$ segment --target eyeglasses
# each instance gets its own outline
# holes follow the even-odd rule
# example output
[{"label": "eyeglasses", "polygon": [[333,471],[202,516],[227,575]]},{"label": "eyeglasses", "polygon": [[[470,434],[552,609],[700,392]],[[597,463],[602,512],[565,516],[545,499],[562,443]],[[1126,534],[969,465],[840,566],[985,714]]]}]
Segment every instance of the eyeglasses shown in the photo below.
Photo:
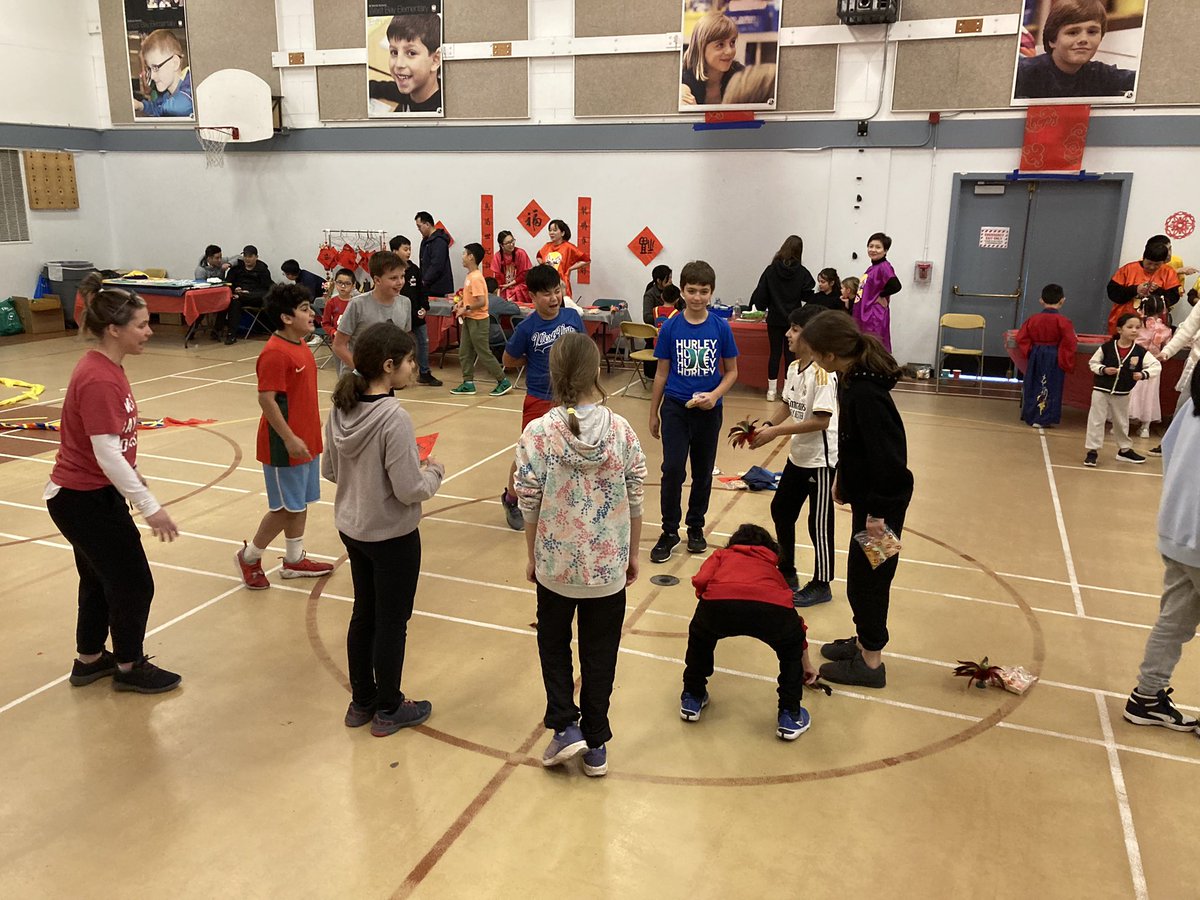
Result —
[{"label": "eyeglasses", "polygon": [[179,58],[178,54],[173,54],[158,64],[146,64],[147,70],[153,75],[158,73],[161,69],[164,66],[173,59]]}]

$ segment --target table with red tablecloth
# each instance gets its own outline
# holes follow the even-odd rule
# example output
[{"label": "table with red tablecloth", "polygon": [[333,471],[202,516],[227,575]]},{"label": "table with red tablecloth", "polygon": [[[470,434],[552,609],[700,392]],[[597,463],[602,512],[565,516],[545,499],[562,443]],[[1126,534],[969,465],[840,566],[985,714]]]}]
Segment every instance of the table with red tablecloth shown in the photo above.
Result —
[{"label": "table with red tablecloth", "polygon": [[749,321],[741,319],[731,319],[730,324],[738,351],[738,384],[761,390],[767,389],[767,372],[769,357],[769,345],[765,321]]},{"label": "table with red tablecloth", "polygon": [[[1088,363],[1098,347],[1111,338],[1106,335],[1078,335],[1078,346],[1075,370],[1066,375],[1063,394],[1063,404],[1082,410],[1090,409],[1094,375],[1088,367]],[[1182,353],[1162,363],[1162,372],[1159,378],[1159,390],[1161,410],[1164,419],[1174,414],[1179,395],[1174,388],[1181,376],[1187,354]],[[1005,345],[1009,356],[1019,371],[1024,373],[1028,359],[1016,344],[1017,331],[1011,330],[1005,333]]]},{"label": "table with red tablecloth", "polygon": [[[167,285],[136,279],[106,279],[104,285],[134,291],[146,302],[149,312],[156,314],[181,314],[189,327],[184,339],[185,347],[192,337],[201,316],[211,313],[218,313],[228,308],[232,296],[231,289],[225,284],[214,285],[198,282],[189,287],[184,284]],[[75,304],[75,322],[82,321],[83,299],[77,292]]]}]

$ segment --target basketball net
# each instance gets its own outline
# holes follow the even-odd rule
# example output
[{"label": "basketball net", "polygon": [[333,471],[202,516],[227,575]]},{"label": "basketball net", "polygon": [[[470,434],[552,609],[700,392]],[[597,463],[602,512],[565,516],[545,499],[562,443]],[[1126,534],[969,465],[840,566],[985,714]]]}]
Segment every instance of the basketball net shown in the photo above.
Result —
[{"label": "basketball net", "polygon": [[239,131],[237,127],[231,126],[197,126],[196,131],[197,139],[205,154],[206,168],[210,169],[223,167],[226,146],[229,142],[238,140]]}]

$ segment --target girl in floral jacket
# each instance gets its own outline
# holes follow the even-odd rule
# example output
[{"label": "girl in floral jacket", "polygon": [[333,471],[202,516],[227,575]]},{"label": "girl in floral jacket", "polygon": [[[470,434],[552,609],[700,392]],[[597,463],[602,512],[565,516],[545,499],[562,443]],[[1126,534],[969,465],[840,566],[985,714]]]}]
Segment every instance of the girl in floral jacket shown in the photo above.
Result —
[{"label": "girl in floral jacket", "polygon": [[[600,358],[596,345],[587,335],[572,333],[561,336],[550,353],[551,390],[558,406],[526,428],[516,448],[516,488],[524,518],[528,553],[526,577],[537,585],[538,647],[547,697],[545,725],[555,733],[541,760],[545,766],[559,765],[582,753],[585,774],[599,777],[607,772],[606,742],[611,739],[608,712],[623,621],[626,589],[637,577],[646,460],[636,434],[627,421],[601,404],[605,395],[599,382]],[[571,637],[576,610],[582,681],[579,706],[574,701]]]}]

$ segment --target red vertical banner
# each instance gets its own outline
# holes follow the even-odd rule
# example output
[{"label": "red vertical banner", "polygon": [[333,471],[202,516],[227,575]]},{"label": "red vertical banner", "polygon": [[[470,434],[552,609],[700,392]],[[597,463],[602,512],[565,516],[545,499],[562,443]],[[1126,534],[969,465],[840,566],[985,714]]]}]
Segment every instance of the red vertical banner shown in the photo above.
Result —
[{"label": "red vertical banner", "polygon": [[1088,135],[1090,119],[1090,105],[1065,105],[1061,106],[1032,106],[1028,108],[1024,138],[1019,168],[1020,172],[1034,172],[1076,174],[1083,170],[1083,157]]},{"label": "red vertical banner", "polygon": [[480,223],[481,243],[485,252],[485,258],[480,267],[485,273],[491,271],[491,262],[493,254],[494,238],[494,220],[493,195],[481,195],[480,204]]},{"label": "red vertical banner", "polygon": [[[577,221],[578,235],[576,243],[579,249],[590,258],[591,250],[592,204],[591,197],[579,197]],[[577,283],[582,284],[590,284],[590,265],[580,268],[577,272]]]}]

